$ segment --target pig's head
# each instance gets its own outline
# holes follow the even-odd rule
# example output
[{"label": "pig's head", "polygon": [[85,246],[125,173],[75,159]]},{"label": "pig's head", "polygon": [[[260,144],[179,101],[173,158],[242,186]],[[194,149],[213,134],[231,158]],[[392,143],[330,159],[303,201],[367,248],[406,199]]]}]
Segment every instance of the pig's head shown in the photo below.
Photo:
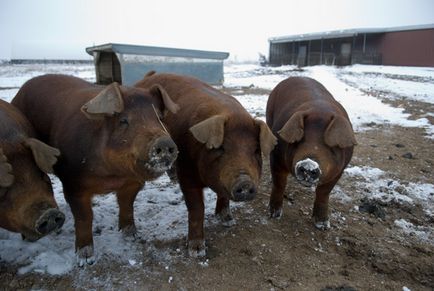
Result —
[{"label": "pig's head", "polygon": [[199,174],[203,182],[217,193],[235,201],[244,201],[253,199],[256,195],[262,164],[261,152],[267,157],[276,143],[276,139],[266,124],[262,121],[234,116],[214,115],[192,126],[190,130],[196,140],[203,145],[197,158],[198,162]]},{"label": "pig's head", "polygon": [[53,231],[60,229],[64,222],[65,218],[64,214],[57,209],[57,205],[54,198],[51,183],[47,173],[52,173],[52,166],[57,162],[57,156],[61,153],[56,149],[51,147],[34,138],[28,138],[19,144],[12,144],[2,143],[2,147],[0,150],[0,226],[11,231],[21,233],[23,238],[30,241],[34,241]]},{"label": "pig's head", "polygon": [[292,170],[296,179],[303,185],[309,187],[329,182],[340,174],[345,165],[345,149],[352,148],[356,143],[351,124],[348,119],[340,115],[330,112],[315,112],[311,110],[301,111],[294,113],[278,133],[281,138],[290,145],[292,154],[290,159]]},{"label": "pig's head", "polygon": [[178,105],[174,103],[163,88],[157,84],[149,90],[138,88],[129,88],[120,86],[115,82],[100,92],[97,96],[82,106],[81,110],[88,118],[100,122],[103,134],[100,151],[105,169],[112,173],[116,173],[120,176],[133,176],[142,181],[157,177],[170,168],[177,157],[178,150],[161,121],[169,111],[175,114],[178,109]]}]

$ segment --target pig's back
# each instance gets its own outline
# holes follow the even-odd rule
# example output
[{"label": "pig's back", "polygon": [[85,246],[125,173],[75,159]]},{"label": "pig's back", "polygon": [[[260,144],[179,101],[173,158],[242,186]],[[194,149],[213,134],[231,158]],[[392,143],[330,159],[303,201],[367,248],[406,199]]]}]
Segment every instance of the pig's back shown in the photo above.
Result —
[{"label": "pig's back", "polygon": [[35,128],[38,133],[45,141],[55,126],[63,123],[74,115],[80,112],[80,108],[99,88],[85,81],[71,76],[59,75],[44,75],[30,80],[23,85],[11,103],[21,110]]},{"label": "pig's back", "polygon": [[180,112],[177,113],[178,116],[188,113],[190,117],[194,113],[198,114],[201,111],[210,111],[203,114],[207,115],[213,111],[218,114],[224,112],[229,114],[248,115],[247,111],[242,106],[234,97],[225,94],[203,82],[193,77],[170,74],[162,73],[164,74],[155,74],[147,77],[135,85],[138,87],[143,87],[148,88],[155,84],[160,84],[168,93],[172,100],[180,106]]},{"label": "pig's back", "polygon": [[298,111],[311,110],[327,110],[325,111],[341,110],[341,106],[333,97],[327,89],[320,82],[308,77],[291,77],[279,83],[271,92],[267,104],[266,112],[267,122],[269,125],[273,124],[276,119],[283,119],[287,120],[291,115]]}]

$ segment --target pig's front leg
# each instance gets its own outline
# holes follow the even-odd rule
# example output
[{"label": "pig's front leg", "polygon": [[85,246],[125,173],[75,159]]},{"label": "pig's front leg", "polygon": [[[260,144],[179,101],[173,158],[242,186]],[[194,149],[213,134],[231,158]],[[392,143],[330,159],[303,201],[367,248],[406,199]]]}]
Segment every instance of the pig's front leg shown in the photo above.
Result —
[{"label": "pig's front leg", "polygon": [[272,190],[270,198],[269,209],[271,218],[280,218],[282,215],[283,198],[289,172],[282,168],[277,166],[272,157],[270,161],[272,180]]},{"label": "pig's front leg", "polygon": [[76,236],[75,247],[77,256],[78,264],[81,267],[85,265],[85,264],[92,265],[95,261],[93,243],[92,226],[93,214],[91,206],[91,199],[92,195],[88,194],[80,193],[70,193],[67,191],[65,191],[65,197],[71,209],[72,213],[74,217],[75,227],[75,238]]},{"label": "pig's front leg", "polygon": [[119,228],[125,236],[135,239],[138,237],[136,228],[134,220],[134,207],[133,205],[137,194],[143,185],[139,183],[133,183],[125,186],[121,189],[117,191],[117,200],[119,207]]},{"label": "pig's front leg", "polygon": [[185,201],[188,211],[188,252],[189,256],[194,257],[202,257],[206,255],[206,249],[204,237],[204,230],[203,226],[204,222],[204,213],[203,188],[186,188],[181,185],[182,192],[183,192]]},{"label": "pig's front leg", "polygon": [[218,197],[217,199],[215,213],[216,215],[220,220],[223,226],[230,227],[236,224],[234,217],[233,219],[233,216],[230,207],[230,202],[228,198],[224,197]]},{"label": "pig's front leg", "polygon": [[323,185],[317,185],[312,217],[316,228],[323,230],[326,230],[330,228],[329,215],[328,217],[329,200],[329,196],[331,191],[335,185],[337,180]]}]

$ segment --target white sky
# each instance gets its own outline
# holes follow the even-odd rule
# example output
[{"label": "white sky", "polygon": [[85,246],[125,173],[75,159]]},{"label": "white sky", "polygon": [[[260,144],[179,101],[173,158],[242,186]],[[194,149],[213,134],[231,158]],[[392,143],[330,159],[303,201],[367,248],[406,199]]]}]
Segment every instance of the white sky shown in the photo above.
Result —
[{"label": "white sky", "polygon": [[265,1],[227,0],[212,1],[202,0],[125,0],[121,1],[103,0],[0,0],[0,59],[19,58],[88,58],[84,47],[110,42],[223,51],[231,52],[231,58],[241,60],[258,58],[258,52],[268,55],[268,37],[286,35],[350,28],[383,27],[434,23],[434,1],[430,0],[302,0],[269,0]]}]

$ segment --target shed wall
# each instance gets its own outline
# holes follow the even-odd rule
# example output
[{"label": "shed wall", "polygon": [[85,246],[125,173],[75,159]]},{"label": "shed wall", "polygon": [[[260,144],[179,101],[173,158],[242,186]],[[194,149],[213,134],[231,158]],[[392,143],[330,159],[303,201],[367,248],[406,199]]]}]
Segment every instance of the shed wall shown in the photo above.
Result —
[{"label": "shed wall", "polygon": [[427,29],[425,30],[416,30],[410,31],[390,32],[386,33],[380,43],[379,49],[382,54],[383,65],[419,66],[434,66],[434,29]]}]

